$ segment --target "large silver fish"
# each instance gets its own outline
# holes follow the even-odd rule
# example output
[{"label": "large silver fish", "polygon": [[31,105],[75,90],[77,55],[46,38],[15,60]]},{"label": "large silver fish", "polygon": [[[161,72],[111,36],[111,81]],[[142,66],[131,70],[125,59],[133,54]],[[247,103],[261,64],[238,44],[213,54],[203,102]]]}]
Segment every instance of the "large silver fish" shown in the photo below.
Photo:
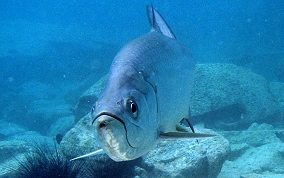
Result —
[{"label": "large silver fish", "polygon": [[195,62],[191,55],[190,50],[182,43],[177,40],[169,27],[160,14],[151,6],[147,6],[147,12],[152,29],[149,33],[130,42],[121,49],[116,56],[112,64],[107,86],[100,98],[96,103],[92,110],[93,124],[95,130],[95,134],[99,141],[103,149],[72,159],[72,160],[105,152],[115,161],[121,161],[132,160],[142,156],[154,147],[161,138],[172,138],[205,137],[210,135],[185,132],[180,126],[180,121],[184,118],[189,118],[190,95],[193,84],[195,66]]}]

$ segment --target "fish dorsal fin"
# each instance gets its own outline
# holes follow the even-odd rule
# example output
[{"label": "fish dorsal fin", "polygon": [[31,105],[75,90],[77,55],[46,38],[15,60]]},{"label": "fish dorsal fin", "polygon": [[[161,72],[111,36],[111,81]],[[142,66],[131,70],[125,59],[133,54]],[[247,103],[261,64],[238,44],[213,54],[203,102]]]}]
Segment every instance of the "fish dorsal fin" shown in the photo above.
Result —
[{"label": "fish dorsal fin", "polygon": [[147,8],[148,18],[150,22],[152,29],[152,31],[154,31],[160,32],[164,35],[171,38],[176,38],[169,26],[168,26],[166,22],[157,10],[151,5],[147,5]]}]

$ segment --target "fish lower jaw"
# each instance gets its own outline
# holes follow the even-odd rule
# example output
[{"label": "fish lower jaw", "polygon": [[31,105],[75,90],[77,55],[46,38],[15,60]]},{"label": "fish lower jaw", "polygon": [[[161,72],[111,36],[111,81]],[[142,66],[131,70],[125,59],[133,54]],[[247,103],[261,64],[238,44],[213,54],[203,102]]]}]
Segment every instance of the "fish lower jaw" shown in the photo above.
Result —
[{"label": "fish lower jaw", "polygon": [[127,152],[121,150],[121,146],[120,142],[115,139],[107,130],[106,132],[108,133],[103,134],[102,138],[103,145],[106,152],[113,160],[118,161],[122,161],[129,160],[126,155],[127,155]]}]

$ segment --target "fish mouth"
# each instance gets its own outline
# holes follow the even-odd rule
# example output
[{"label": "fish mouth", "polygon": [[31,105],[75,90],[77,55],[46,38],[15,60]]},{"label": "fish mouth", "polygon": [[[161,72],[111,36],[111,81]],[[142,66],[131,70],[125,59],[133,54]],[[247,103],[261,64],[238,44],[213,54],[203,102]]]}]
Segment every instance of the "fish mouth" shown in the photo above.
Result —
[{"label": "fish mouth", "polygon": [[[97,114],[94,118],[92,122],[93,125],[94,123],[98,118],[102,116],[106,116],[111,117],[111,118],[116,120],[120,122],[123,126],[125,131],[126,136],[126,140],[128,144],[131,148],[136,148],[130,144],[128,137],[128,135],[125,123],[121,118],[109,112],[102,112],[98,114]],[[102,122],[99,127],[103,127],[106,125],[104,124],[106,123]]]}]

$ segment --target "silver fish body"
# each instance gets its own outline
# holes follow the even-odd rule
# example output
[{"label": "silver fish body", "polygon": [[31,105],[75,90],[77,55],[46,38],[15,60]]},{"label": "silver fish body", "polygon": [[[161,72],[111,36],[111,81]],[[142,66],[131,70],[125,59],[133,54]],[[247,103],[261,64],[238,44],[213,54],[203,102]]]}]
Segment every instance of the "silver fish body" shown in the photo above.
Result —
[{"label": "silver fish body", "polygon": [[182,118],[188,118],[190,101],[190,94],[193,82],[195,67],[195,62],[191,55],[190,50],[182,43],[175,39],[173,34],[160,15],[154,8],[148,5],[148,15],[153,29],[147,34],[132,41],[123,47],[116,56],[112,64],[106,89],[104,91],[92,110],[93,124],[95,130],[95,134],[103,149],[113,160],[118,161],[132,160],[142,156],[155,146],[161,134],[171,132],[176,132],[176,126]]}]

